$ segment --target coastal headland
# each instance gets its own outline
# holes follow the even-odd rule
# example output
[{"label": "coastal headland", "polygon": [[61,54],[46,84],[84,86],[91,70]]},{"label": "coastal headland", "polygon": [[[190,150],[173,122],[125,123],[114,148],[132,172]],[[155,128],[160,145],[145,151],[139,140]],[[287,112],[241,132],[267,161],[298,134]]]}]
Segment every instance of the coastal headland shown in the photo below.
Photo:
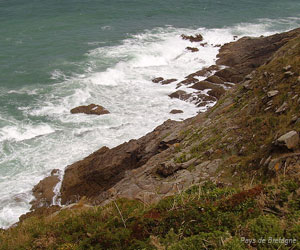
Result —
[{"label": "coastal headland", "polygon": [[[51,175],[38,183],[32,190],[36,199],[32,202],[32,211],[20,217],[18,224],[0,233],[1,249],[202,249],[239,249],[271,247],[290,249],[299,247],[300,233],[299,215],[300,203],[300,152],[299,148],[300,100],[300,28],[291,31],[264,37],[244,37],[221,47],[215,64],[191,73],[177,86],[185,85],[194,91],[188,93],[180,89],[169,96],[193,103],[200,107],[216,102],[208,111],[183,121],[168,120],[146,135],[136,140],[131,140],[113,148],[103,147],[85,158],[66,167],[61,181],[55,169]],[[194,36],[183,35],[182,39],[189,39],[192,45],[186,49],[191,53],[198,53],[193,48],[193,43],[202,43],[201,34]],[[175,80],[157,76],[153,81],[157,84],[167,84]],[[59,182],[60,188],[58,198],[53,190]],[[60,200],[60,205],[53,205],[53,199]],[[207,78],[199,81],[198,76]],[[259,243],[259,238],[267,241]]]}]

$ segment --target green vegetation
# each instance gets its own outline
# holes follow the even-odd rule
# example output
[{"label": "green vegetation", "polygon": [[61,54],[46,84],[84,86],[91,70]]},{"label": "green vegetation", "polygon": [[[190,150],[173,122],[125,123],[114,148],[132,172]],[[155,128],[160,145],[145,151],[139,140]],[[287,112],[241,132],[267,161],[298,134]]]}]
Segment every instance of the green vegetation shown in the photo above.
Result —
[{"label": "green vegetation", "polygon": [[[121,199],[104,207],[85,208],[84,206],[73,210],[65,210],[55,215],[44,218],[31,217],[17,226],[6,231],[2,231],[0,235],[1,244],[0,249],[64,249],[68,250],[79,249],[183,249],[246,249],[249,245],[262,249],[289,249],[293,244],[272,243],[268,244],[247,243],[241,239],[277,238],[292,239],[299,239],[300,229],[300,198],[296,191],[300,188],[300,183],[294,179],[287,180],[282,177],[275,185],[253,187],[247,190],[240,190],[235,188],[219,186],[208,181],[202,186],[196,185],[177,195],[162,200],[154,206],[145,206],[141,202]],[[282,199],[282,193],[286,193],[289,199]],[[281,207],[273,206],[281,201]]]}]

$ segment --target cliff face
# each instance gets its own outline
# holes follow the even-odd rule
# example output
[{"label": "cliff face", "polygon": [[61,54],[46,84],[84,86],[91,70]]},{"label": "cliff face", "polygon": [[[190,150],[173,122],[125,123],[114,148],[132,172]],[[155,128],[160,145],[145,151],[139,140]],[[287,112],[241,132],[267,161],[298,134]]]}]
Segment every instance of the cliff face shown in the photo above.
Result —
[{"label": "cliff face", "polygon": [[[300,28],[290,32],[259,38],[243,38],[235,42],[225,45],[221,48],[217,64],[229,66],[223,70],[216,66],[187,75],[185,84],[200,86],[207,83],[217,85],[216,79],[237,84],[222,94],[217,104],[207,112],[182,122],[167,121],[152,132],[137,140],[133,140],[111,149],[104,147],[82,160],[71,165],[66,168],[61,190],[62,204],[76,203],[62,208],[56,207],[36,210],[23,218],[18,226],[0,234],[3,245],[2,249],[17,249],[20,245],[25,249],[202,249],[272,249],[277,248],[290,249],[299,247],[300,230],[299,226],[300,204],[300,152],[299,148],[300,98]],[[294,242],[262,244],[247,239],[268,239],[269,237],[290,239]],[[193,76],[215,71],[204,82],[192,80]],[[35,189],[42,193],[48,188],[41,182]]]}]

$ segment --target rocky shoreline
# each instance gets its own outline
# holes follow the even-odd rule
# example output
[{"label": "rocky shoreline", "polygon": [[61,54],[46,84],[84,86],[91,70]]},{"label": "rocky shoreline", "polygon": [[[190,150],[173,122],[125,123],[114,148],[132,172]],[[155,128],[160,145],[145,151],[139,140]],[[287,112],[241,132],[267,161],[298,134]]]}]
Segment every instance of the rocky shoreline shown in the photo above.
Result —
[{"label": "rocky shoreline", "polygon": [[[56,170],[34,187],[33,191],[36,198],[32,203],[32,211],[20,217],[20,222],[7,230],[0,230],[0,249],[128,249],[155,249],[168,250],[193,249],[300,249],[300,114],[300,29],[267,37],[252,38],[246,37],[221,47],[217,64],[193,73],[184,80],[187,86],[207,86],[213,84],[218,87],[230,84],[219,96],[209,96],[220,100],[206,112],[180,122],[168,120],[146,135],[136,140],[131,140],[111,149],[103,147],[85,158],[66,167],[60,190],[61,206],[52,206],[53,190],[61,175]],[[195,76],[202,74],[207,78],[203,83]],[[258,239],[271,239],[275,240],[258,243]],[[177,91],[176,96],[188,94]],[[157,85],[165,79],[158,78]]]},{"label": "rocky shoreline", "polygon": [[[225,185],[232,185],[231,178],[227,178],[225,170],[220,170],[220,166],[225,166],[224,152],[209,147],[202,149],[196,157],[192,154],[196,144],[186,138],[187,131],[195,130],[207,132],[196,132],[202,135],[197,142],[205,142],[219,136],[227,131],[239,129],[237,125],[228,120],[222,121],[217,117],[234,105],[233,84],[241,85],[246,89],[251,89],[250,84],[255,76],[257,68],[269,62],[276,52],[288,42],[300,34],[300,28],[292,31],[265,37],[254,38],[244,37],[236,41],[226,44],[220,48],[216,65],[201,69],[186,76],[184,80],[177,83],[177,87],[184,85],[195,90],[193,94],[187,93],[182,90],[178,90],[169,96],[172,98],[178,98],[184,101],[191,101],[200,107],[223,98],[221,103],[207,112],[181,122],[177,122],[169,120],[138,140],[132,140],[111,149],[104,147],[93,153],[84,159],[66,167],[60,191],[61,205],[67,205],[78,202],[84,197],[90,205],[103,205],[118,198],[126,198],[139,200],[146,204],[154,203],[166,197],[184,190],[195,183],[200,183],[208,180]],[[34,187],[33,192],[36,199],[32,202],[32,212],[22,217],[22,221],[26,217],[45,212],[40,208],[48,209],[54,196],[53,189],[58,180],[54,172]],[[159,77],[152,80],[158,84],[167,84],[178,80]],[[243,147],[236,150],[232,144],[225,143],[224,147],[234,151],[238,150],[238,154],[243,154]],[[191,42],[201,42],[200,36],[193,37],[183,35],[183,39],[191,39]],[[80,107],[75,110],[86,113],[92,113],[89,111],[85,112],[86,107]],[[206,76],[206,80],[198,80],[198,76]],[[245,138],[241,136],[236,140],[241,143]],[[100,112],[109,113],[102,106]],[[206,95],[201,91],[209,89]],[[248,107],[252,113],[253,105]],[[98,106],[90,107],[96,110]]]}]

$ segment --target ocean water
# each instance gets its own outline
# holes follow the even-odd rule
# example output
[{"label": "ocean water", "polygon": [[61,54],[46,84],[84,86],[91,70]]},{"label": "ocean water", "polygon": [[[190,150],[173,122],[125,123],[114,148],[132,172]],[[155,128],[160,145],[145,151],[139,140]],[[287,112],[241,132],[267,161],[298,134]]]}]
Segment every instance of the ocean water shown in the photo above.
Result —
[{"label": "ocean water", "polygon": [[[159,76],[181,80],[188,74],[214,63],[218,50],[214,45],[232,41],[234,35],[240,36],[249,35],[254,36],[267,35],[299,27],[300,23],[300,2],[296,0],[281,1],[277,0],[185,0],[146,1],[138,0],[70,0],[66,1],[16,0],[0,0],[0,227],[6,228],[18,221],[18,217],[29,210],[32,197],[31,188],[55,168],[63,170],[66,166],[86,156],[104,145],[112,147],[130,139],[139,137],[150,131],[169,118],[178,120],[188,118],[205,109],[200,110],[191,103],[171,99],[167,96],[175,90],[176,83],[164,86],[152,83],[151,79]],[[69,111],[73,107],[91,103],[100,104],[107,108],[112,114],[100,116],[71,115]],[[182,33],[189,34],[201,33],[208,44],[197,53],[190,53],[184,49],[188,46],[196,46],[179,38]],[[182,109],[185,113],[174,115],[168,113],[173,109]]]}]

